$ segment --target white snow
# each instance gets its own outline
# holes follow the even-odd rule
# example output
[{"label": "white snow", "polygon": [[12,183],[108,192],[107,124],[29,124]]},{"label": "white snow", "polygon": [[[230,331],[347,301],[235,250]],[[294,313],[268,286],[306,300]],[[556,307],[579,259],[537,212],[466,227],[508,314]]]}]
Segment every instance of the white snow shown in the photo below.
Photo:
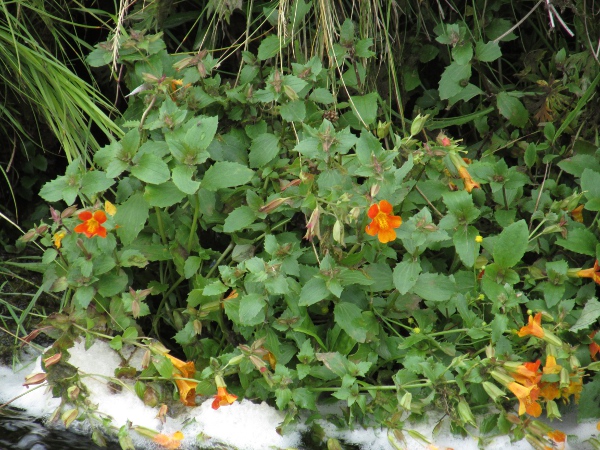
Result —
[{"label": "white snow", "polygon": [[[98,411],[110,416],[115,427],[121,427],[129,421],[135,426],[142,426],[168,434],[181,430],[185,436],[181,449],[196,447],[200,443],[206,449],[222,443],[243,450],[289,449],[300,448],[302,426],[283,437],[275,431],[283,419],[283,414],[265,403],[256,404],[248,400],[242,400],[215,410],[211,409],[212,397],[195,408],[187,408],[185,413],[176,418],[168,417],[164,425],[156,417],[158,409],[146,406],[135,394],[132,385],[118,393],[108,387],[108,381],[121,361],[119,356],[105,342],[97,341],[86,352],[83,342],[76,343],[70,351],[69,363],[79,368],[83,381],[89,389],[91,402],[98,405]],[[319,422],[328,436],[359,445],[362,450],[396,450],[400,448],[411,450],[430,449],[479,450],[479,444],[477,438],[463,438],[451,435],[447,422],[443,424],[440,431],[433,438],[432,431],[438,417],[431,417],[428,423],[405,423],[402,435],[405,440],[401,447],[391,445],[387,430],[379,428],[342,430],[324,420]],[[50,416],[59,405],[59,399],[52,398],[46,386],[26,388],[22,386],[25,376],[40,372],[40,359],[36,359],[13,371],[10,367],[0,366],[0,404],[19,397],[9,404],[40,418]],[[597,420],[578,424],[574,412],[567,415],[562,422],[555,421],[550,425],[568,434],[566,449],[575,450],[593,449],[583,441],[600,434],[596,428]],[[485,443],[485,450],[532,450],[531,445],[524,440],[512,444],[508,437],[497,437]],[[146,438],[130,432],[136,446],[140,449],[154,449],[158,447]],[[138,368],[141,364],[141,352],[135,352],[129,363]],[[427,438],[431,445],[410,435],[413,430]]]}]

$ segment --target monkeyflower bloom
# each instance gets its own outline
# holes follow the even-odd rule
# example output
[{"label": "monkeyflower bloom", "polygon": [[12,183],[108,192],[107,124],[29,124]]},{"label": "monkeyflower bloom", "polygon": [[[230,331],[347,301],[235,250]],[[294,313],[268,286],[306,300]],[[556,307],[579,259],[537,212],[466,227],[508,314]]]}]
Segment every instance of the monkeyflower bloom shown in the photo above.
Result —
[{"label": "monkeyflower bloom", "polygon": [[528,324],[522,327],[517,333],[519,337],[523,337],[529,335],[531,335],[539,338],[543,338],[545,333],[544,329],[541,326],[541,321],[542,313],[538,312],[535,317],[529,316],[528,320]]},{"label": "monkeyflower bloom", "polygon": [[62,239],[66,236],[66,232],[63,230],[61,230],[54,234],[53,239],[54,244],[57,249],[60,249],[62,244]]},{"label": "monkeyflower bloom", "polygon": [[197,382],[188,380],[194,376],[196,370],[193,362],[184,362],[167,354],[163,355],[168,358],[172,363],[174,368],[172,375],[178,388],[181,402],[187,406],[195,406],[195,389],[199,383]]},{"label": "monkeyflower bloom", "polygon": [[96,236],[96,235],[106,239],[106,228],[101,225],[107,220],[106,214],[100,210],[96,210],[93,214],[89,211],[83,211],[78,215],[79,219],[83,222],[75,227],[74,232],[84,234],[89,238]]},{"label": "monkeyflower bloom", "polygon": [[538,360],[535,362],[527,362],[517,365],[514,363],[505,363],[503,367],[507,370],[513,379],[524,386],[529,386],[538,384],[541,379],[542,375],[538,370],[542,361]]},{"label": "monkeyflower bloom", "polygon": [[590,278],[599,285],[600,283],[600,265],[597,259],[592,268],[584,269],[580,269],[575,271],[575,276],[581,278]]},{"label": "monkeyflower bloom", "polygon": [[542,412],[541,406],[537,401],[540,389],[535,385],[526,387],[516,382],[510,382],[507,387],[516,396],[519,401],[519,409],[518,414],[522,415],[526,413],[534,417],[539,417]]},{"label": "monkeyflower bloom", "polygon": [[[592,360],[596,361],[596,356],[600,351],[600,345],[596,343],[596,342],[592,340],[592,341],[589,345],[589,350]],[[592,339],[593,339],[597,332],[597,330],[595,330],[588,336]]]},{"label": "monkeyflower bloom", "polygon": [[480,184],[472,179],[470,174],[467,169],[468,164],[465,159],[461,159],[459,155],[455,153],[448,153],[451,161],[458,172],[458,175],[463,179],[464,185],[465,190],[470,193],[474,188],[481,188]]},{"label": "monkeyflower bloom", "polygon": [[215,376],[215,381],[217,388],[217,393],[214,398],[212,405],[212,408],[216,410],[221,406],[225,406],[233,404],[237,400],[237,396],[232,394],[228,393],[225,383],[223,379],[220,375]]},{"label": "monkeyflower bloom", "polygon": [[393,210],[391,205],[387,200],[382,200],[377,204],[372,204],[368,211],[368,217],[372,219],[372,222],[366,226],[365,231],[368,235],[374,236],[376,235],[381,243],[386,243],[396,239],[396,233],[393,229],[400,227],[402,223],[401,217],[392,215]]},{"label": "monkeyflower bloom", "polygon": [[152,438],[154,442],[158,444],[164,448],[170,450],[175,450],[179,448],[184,437],[183,433],[177,431],[171,435],[167,435],[160,433],[156,435]]}]

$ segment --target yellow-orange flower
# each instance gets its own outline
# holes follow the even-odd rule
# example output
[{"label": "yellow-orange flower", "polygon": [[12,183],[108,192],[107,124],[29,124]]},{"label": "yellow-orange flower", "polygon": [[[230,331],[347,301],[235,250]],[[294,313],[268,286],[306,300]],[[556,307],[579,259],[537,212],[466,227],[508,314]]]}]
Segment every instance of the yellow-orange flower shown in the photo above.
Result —
[{"label": "yellow-orange flower", "polygon": [[465,190],[470,193],[474,188],[481,188],[480,184],[477,182],[473,180],[466,167],[462,166],[457,168],[460,177],[464,180]]},{"label": "yellow-orange flower", "polygon": [[159,434],[153,437],[153,441],[166,449],[171,450],[175,450],[179,448],[184,437],[184,435],[179,431],[178,431],[171,435]]},{"label": "yellow-orange flower", "polygon": [[542,375],[539,371],[539,367],[541,363],[539,359],[535,362],[526,362],[514,368],[507,365],[504,366],[509,372],[513,379],[522,385],[527,386],[536,385],[541,379]]},{"label": "yellow-orange flower", "polygon": [[535,336],[539,338],[544,338],[544,331],[541,325],[541,319],[542,313],[540,312],[533,317],[530,315],[528,320],[528,324],[522,327],[517,334],[519,337],[523,337],[529,335]]},{"label": "yellow-orange flower", "polygon": [[402,223],[401,217],[392,215],[393,209],[391,204],[387,200],[382,200],[377,204],[373,204],[368,211],[368,217],[372,219],[372,222],[366,226],[365,231],[369,235],[374,236],[376,235],[381,243],[386,243],[396,239],[396,233],[393,229],[400,227]]},{"label": "yellow-orange flower", "polygon": [[89,238],[96,236],[96,235],[106,239],[106,229],[101,225],[107,220],[106,215],[103,211],[97,209],[93,214],[89,211],[83,211],[78,216],[83,223],[77,225],[74,229],[75,232],[85,234]]},{"label": "yellow-orange flower", "polygon": [[570,211],[570,213],[574,221],[581,223],[583,223],[583,215],[582,213],[584,206],[583,204]]},{"label": "yellow-orange flower", "polygon": [[212,408],[216,410],[221,406],[226,406],[232,404],[236,401],[237,397],[238,396],[228,393],[226,387],[217,387],[217,395],[215,395],[212,405]]},{"label": "yellow-orange flower", "polygon": [[546,361],[546,363],[543,369],[543,373],[546,375],[551,374],[558,374],[562,371],[562,366],[561,366],[556,363],[556,359],[553,355],[548,355]]},{"label": "yellow-orange flower", "polygon": [[582,278],[591,278],[595,282],[600,285],[600,265],[597,259],[594,264],[593,268],[584,269],[577,271],[576,276]]},{"label": "yellow-orange flower", "polygon": [[581,374],[578,372],[570,374],[570,383],[568,387],[562,389],[562,396],[566,401],[570,395],[574,395],[574,400],[576,404],[578,403],[580,398],[583,386],[583,380]]},{"label": "yellow-orange flower", "polygon": [[542,410],[541,406],[537,401],[539,394],[539,388],[535,385],[526,387],[516,382],[510,382],[507,387],[516,396],[519,401],[519,410],[517,414],[522,415],[526,413],[534,417],[540,417]]},{"label": "yellow-orange flower", "polygon": [[178,388],[181,402],[188,406],[195,406],[195,389],[198,384],[198,382],[186,380],[194,377],[195,371],[195,364],[192,362],[184,362],[167,354],[164,355],[172,362],[174,368],[173,373],[173,377]]},{"label": "yellow-orange flower", "polygon": [[[600,351],[600,345],[596,343],[596,342],[592,340],[592,341],[589,345],[589,350],[591,357],[594,361],[597,359],[596,356]],[[597,332],[597,330],[595,330],[588,336],[592,339],[593,339]]]},{"label": "yellow-orange flower", "polygon": [[554,400],[560,398],[561,393],[557,382],[550,383],[546,382],[541,382],[539,385],[540,390],[538,395],[546,401]]},{"label": "yellow-orange flower", "polygon": [[63,230],[61,230],[54,234],[53,239],[54,244],[57,249],[60,249],[62,244],[62,239],[66,236],[66,232]]}]

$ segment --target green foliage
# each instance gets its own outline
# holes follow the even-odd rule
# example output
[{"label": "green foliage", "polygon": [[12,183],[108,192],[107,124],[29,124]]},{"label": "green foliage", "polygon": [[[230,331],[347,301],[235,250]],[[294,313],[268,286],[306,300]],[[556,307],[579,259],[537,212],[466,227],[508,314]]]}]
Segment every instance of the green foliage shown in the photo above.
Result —
[{"label": "green foliage", "polygon": [[[577,401],[593,356],[585,350],[597,325],[598,311],[593,286],[600,281],[598,259],[598,143],[586,129],[597,120],[589,115],[571,115],[562,91],[589,97],[599,67],[581,62],[582,55],[553,48],[552,62],[513,59],[504,43],[516,37],[511,21],[496,15],[510,5],[500,2],[486,10],[477,2],[466,17],[436,17],[428,9],[421,18],[436,42],[407,35],[407,53],[387,58],[393,86],[385,93],[377,83],[377,58],[382,48],[372,27],[346,19],[319,25],[331,40],[322,42],[322,56],[303,54],[302,22],[323,5],[298,1],[288,10],[263,14],[266,21],[282,20],[289,33],[267,35],[241,52],[236,75],[220,68],[229,61],[216,51],[202,49],[190,55],[170,52],[162,34],[140,29],[118,34],[118,63],[125,65],[129,102],[121,123],[125,134],[94,153],[92,168],[75,159],[64,174],[44,186],[39,195],[49,203],[65,202],[64,211],[54,211],[47,229],[33,228],[22,240],[36,240],[44,249],[44,286],[59,294],[69,314],[98,313],[80,332],[91,337],[111,332],[113,349],[128,344],[147,346],[156,355],[162,354],[150,340],[140,344],[138,336],[174,340],[199,369],[195,377],[207,390],[226,381],[242,396],[269,401],[286,413],[286,425],[303,409],[312,410],[328,393],[347,404],[348,419],[402,429],[402,412],[419,415],[430,409],[443,409],[458,432],[478,426],[473,412],[498,412],[497,425],[484,421],[481,429],[524,434],[529,422],[508,415],[518,400],[506,393],[517,366],[540,359],[545,369],[555,356],[561,376],[547,379],[566,401]],[[159,355],[143,377],[172,377],[173,364]],[[110,64],[111,42],[98,44],[88,59],[91,65]],[[107,212],[106,235],[90,235],[89,213]],[[518,67],[519,89],[497,67]],[[231,11],[213,10],[220,20],[229,20]],[[549,412],[555,401],[543,396],[539,398]],[[86,205],[84,215],[76,216],[76,202]],[[572,141],[559,135],[579,129]],[[400,70],[396,57],[412,63]],[[544,334],[525,333],[536,324]],[[556,125],[568,117],[571,128]],[[586,402],[586,417],[596,414]],[[490,24],[479,29],[476,19]]]}]

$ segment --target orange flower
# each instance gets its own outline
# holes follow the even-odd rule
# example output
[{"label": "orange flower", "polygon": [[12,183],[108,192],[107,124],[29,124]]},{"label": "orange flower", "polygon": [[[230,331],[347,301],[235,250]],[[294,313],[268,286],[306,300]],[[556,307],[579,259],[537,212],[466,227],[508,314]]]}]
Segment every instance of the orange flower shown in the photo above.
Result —
[{"label": "orange flower", "polygon": [[184,362],[165,353],[165,356],[171,361],[174,367],[173,373],[173,377],[178,388],[181,402],[188,406],[195,406],[195,389],[199,382],[185,380],[193,377],[195,373],[195,366],[193,362]]},{"label": "orange flower", "polygon": [[508,365],[508,364],[504,366],[506,370],[508,370],[513,379],[519,383],[526,386],[536,385],[541,379],[542,375],[538,370],[541,363],[539,359],[535,362],[526,362],[514,368]]},{"label": "orange flower", "polygon": [[570,395],[574,395],[574,400],[576,404],[578,403],[580,398],[583,386],[583,380],[580,373],[578,372],[570,374],[570,383],[568,387],[562,390],[562,396],[566,401]]},{"label": "orange flower", "polygon": [[481,188],[480,184],[477,182],[473,180],[466,167],[462,166],[458,168],[458,172],[460,177],[464,180],[465,190],[470,193],[474,188]]},{"label": "orange flower", "polygon": [[528,323],[527,325],[522,327],[517,334],[519,337],[523,337],[529,335],[535,336],[539,338],[544,338],[544,331],[541,325],[541,319],[542,313],[538,312],[535,317],[529,316]]},{"label": "orange flower", "polygon": [[368,211],[368,217],[372,219],[372,222],[366,226],[365,231],[369,235],[373,236],[377,235],[380,242],[385,243],[392,241],[396,239],[396,233],[393,229],[400,227],[402,223],[401,217],[392,215],[393,210],[391,205],[387,200],[382,200],[377,204],[373,204]]},{"label": "orange flower", "polygon": [[560,397],[560,391],[557,383],[553,383],[541,382],[539,385],[540,388],[539,395],[542,398],[546,401],[554,400]]},{"label": "orange flower", "polygon": [[553,355],[548,355],[546,361],[546,363],[543,369],[543,373],[546,375],[551,374],[558,374],[562,371],[562,366],[561,366],[556,363],[556,359]]},{"label": "orange flower", "polygon": [[184,436],[179,430],[172,435],[158,434],[152,438],[154,442],[169,450],[175,450],[179,448],[184,437]]},{"label": "orange flower", "polygon": [[53,239],[54,244],[57,249],[60,249],[62,244],[62,239],[66,236],[66,232],[63,230],[61,230],[54,234]]},{"label": "orange flower", "polygon": [[577,277],[584,278],[591,278],[595,282],[600,285],[600,266],[598,260],[596,260],[593,268],[585,269],[580,270],[576,272]]},{"label": "orange flower", "polygon": [[566,437],[565,433],[564,433],[559,430],[554,430],[548,433],[547,432],[547,437],[557,443],[562,443],[566,442]]},{"label": "orange flower", "polygon": [[584,205],[580,205],[574,209],[570,211],[570,213],[574,221],[581,223],[583,223],[583,215],[582,213]]},{"label": "orange flower", "polygon": [[97,209],[93,214],[89,211],[83,211],[78,216],[83,223],[77,225],[74,229],[75,232],[85,234],[89,238],[96,236],[96,235],[106,239],[106,229],[101,224],[107,221],[106,214],[102,211]]},{"label": "orange flower", "polygon": [[212,405],[212,408],[216,410],[221,406],[226,406],[234,403],[238,396],[228,393],[226,387],[217,387],[217,395],[215,395]]},{"label": "orange flower", "polygon": [[518,414],[522,416],[525,412],[534,417],[540,417],[542,410],[541,405],[536,401],[539,395],[539,388],[535,385],[526,387],[516,382],[510,382],[507,387],[519,400],[519,409]]},{"label": "orange flower", "polygon": [[[592,341],[589,345],[589,350],[591,357],[595,362],[597,360],[596,356],[600,351],[600,345],[598,344],[594,341]],[[595,330],[588,336],[592,339],[593,339],[597,332],[597,330]]]}]

